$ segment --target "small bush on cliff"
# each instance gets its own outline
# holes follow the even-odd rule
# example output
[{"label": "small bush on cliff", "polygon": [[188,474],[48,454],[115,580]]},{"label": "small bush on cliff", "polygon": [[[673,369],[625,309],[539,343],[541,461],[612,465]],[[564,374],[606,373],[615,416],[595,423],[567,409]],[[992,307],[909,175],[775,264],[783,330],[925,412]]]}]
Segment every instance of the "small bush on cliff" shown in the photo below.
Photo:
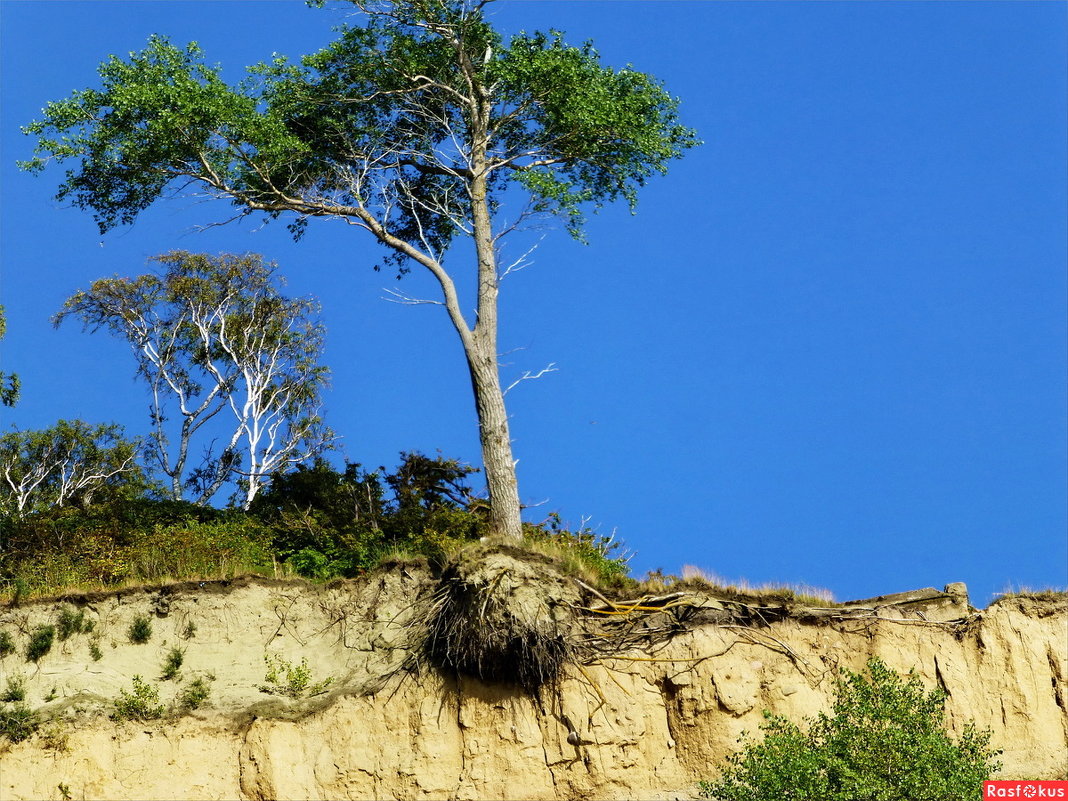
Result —
[{"label": "small bush on cliff", "polygon": [[199,708],[207,699],[210,693],[210,688],[203,678],[198,677],[181,690],[176,700],[177,706],[181,711],[186,712]]},{"label": "small bush on cliff", "polygon": [[945,693],[937,689],[927,693],[919,679],[911,673],[905,680],[876,658],[868,662],[868,676],[842,671],[832,712],[807,721],[805,730],[785,718],[765,713],[764,740],[758,743],[742,737],[743,749],[730,757],[718,781],[701,783],[703,797],[725,801],[978,801],[983,782],[1001,767],[989,747],[990,731],[981,732],[969,723],[958,741],[949,736],[944,727]]},{"label": "small bush on cliff", "polygon": [[50,625],[42,625],[37,627],[31,632],[26,654],[27,661],[38,661],[51,650],[55,636],[55,627]]},{"label": "small bush on cliff", "polygon": [[5,630],[0,630],[0,659],[7,656],[15,651],[15,647],[13,639],[9,632]]},{"label": "small bush on cliff", "polygon": [[166,710],[159,703],[159,694],[158,689],[144,682],[140,675],[135,675],[132,680],[132,693],[121,689],[119,698],[114,701],[115,710],[111,717],[115,720],[147,720],[161,718]]},{"label": "small bush on cliff", "polygon": [[311,684],[311,671],[306,660],[303,656],[299,665],[294,665],[282,657],[265,654],[264,658],[266,666],[265,684],[258,687],[261,692],[286,696],[292,698],[299,698],[305,695],[309,697],[322,694],[333,681],[333,677]]},{"label": "small bush on cliff", "polygon": [[131,624],[128,631],[128,637],[131,643],[138,644],[143,644],[149,641],[152,635],[152,627],[150,619],[145,615],[137,615]]},{"label": "small bush on cliff", "polygon": [[35,711],[21,703],[8,707],[0,707],[0,735],[15,743],[25,740],[36,732],[40,725],[39,717]]}]

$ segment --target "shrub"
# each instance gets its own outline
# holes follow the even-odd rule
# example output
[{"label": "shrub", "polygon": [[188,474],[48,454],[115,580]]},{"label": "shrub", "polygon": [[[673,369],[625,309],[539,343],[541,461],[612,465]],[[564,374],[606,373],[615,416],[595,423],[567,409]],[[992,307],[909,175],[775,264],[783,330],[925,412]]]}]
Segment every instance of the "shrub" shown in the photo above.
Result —
[{"label": "shrub", "polygon": [[144,615],[137,615],[131,624],[128,631],[128,637],[130,641],[135,644],[143,644],[149,641],[152,635],[152,627],[150,619]]},{"label": "shrub", "polygon": [[700,783],[704,797],[726,801],[929,801],[971,801],[978,799],[982,782],[1001,767],[988,747],[990,731],[981,732],[969,723],[958,741],[949,736],[944,727],[945,693],[937,689],[928,693],[913,672],[906,680],[874,658],[867,663],[869,677],[844,671],[838,680],[832,714],[808,720],[804,729],[784,718],[765,712],[764,739],[759,743],[742,738],[743,749],[730,757],[718,781]]},{"label": "shrub", "polygon": [[210,691],[209,686],[203,678],[197,678],[188,684],[179,694],[177,700],[179,708],[184,711],[189,711],[200,707],[208,698]]},{"label": "shrub", "polygon": [[8,631],[4,630],[0,630],[0,658],[3,658],[9,655],[15,651],[15,645],[12,637]]},{"label": "shrub", "polygon": [[23,704],[19,703],[9,707],[0,707],[0,734],[14,743],[21,742],[34,734],[39,727],[40,721],[36,712]]},{"label": "shrub", "polygon": [[24,680],[20,677],[13,677],[8,679],[6,687],[4,691],[0,696],[0,702],[10,703],[11,702],[19,702],[24,701],[25,695]]},{"label": "shrub", "polygon": [[177,677],[184,660],[184,652],[180,649],[176,647],[170,650],[164,662],[160,680],[169,680]]},{"label": "shrub", "polygon": [[275,551],[299,574],[319,580],[336,576],[352,577],[375,567],[386,553],[399,549],[437,559],[464,542],[479,537],[484,519],[466,481],[475,470],[457,461],[415,453],[401,453],[401,464],[392,472],[363,470],[360,464],[347,463],[342,473],[320,458],[311,467],[301,466],[290,472],[273,476],[270,484],[257,498],[250,510],[273,531]]},{"label": "shrub", "polygon": [[144,682],[140,675],[135,675],[132,680],[132,692],[128,693],[124,690],[120,690],[120,697],[114,701],[116,711],[110,716],[114,720],[143,720],[158,719],[164,715],[164,707],[158,703],[159,699],[158,689]]},{"label": "shrub", "polygon": [[89,645],[89,651],[91,658],[95,661],[101,660],[103,655],[99,643],[99,639],[93,639]]},{"label": "shrub", "polygon": [[331,677],[311,685],[311,672],[306,659],[302,657],[300,665],[295,666],[281,656],[272,657],[265,654],[264,658],[267,669],[265,677],[266,684],[257,688],[262,692],[287,696],[293,698],[298,698],[304,695],[313,696],[323,693],[333,680]]},{"label": "shrub", "polygon": [[55,636],[55,627],[50,625],[42,625],[35,628],[31,633],[26,653],[27,661],[38,661],[51,650]]},{"label": "shrub", "polygon": [[72,634],[92,631],[93,622],[86,619],[84,610],[75,611],[67,605],[59,610],[57,617],[58,636],[60,641],[66,641]]}]

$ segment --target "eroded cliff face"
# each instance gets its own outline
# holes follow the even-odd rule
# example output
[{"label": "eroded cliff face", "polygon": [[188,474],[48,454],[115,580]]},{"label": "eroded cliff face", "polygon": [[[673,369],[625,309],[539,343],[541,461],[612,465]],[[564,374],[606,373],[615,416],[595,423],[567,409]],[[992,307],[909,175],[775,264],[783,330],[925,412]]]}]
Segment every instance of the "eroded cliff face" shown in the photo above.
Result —
[{"label": "eroded cliff face", "polygon": [[[950,593],[921,604],[862,605],[844,612],[761,613],[741,623],[733,605],[697,594],[653,602],[643,617],[610,614],[597,598],[579,591],[575,605],[593,621],[568,635],[605,638],[604,620],[634,619],[624,648],[577,651],[584,658],[566,666],[558,679],[533,692],[507,682],[488,682],[436,668],[424,659],[426,616],[441,606],[441,594],[426,567],[398,565],[370,579],[318,587],[302,583],[250,580],[169,587],[73,598],[0,611],[0,629],[11,632],[18,650],[0,660],[0,692],[10,680],[23,680],[27,704],[53,719],[28,740],[0,745],[0,798],[183,799],[692,798],[697,779],[709,778],[743,732],[756,732],[765,709],[797,719],[828,708],[838,667],[860,671],[871,655],[904,672],[914,668],[929,686],[945,687],[950,727],[959,732],[970,718],[994,731],[993,746],[1003,749],[1004,777],[1063,778],[1068,770],[1068,610],[1065,600],[1008,600],[976,613]],[[131,692],[134,674],[160,689],[160,703],[172,705],[197,677],[211,690],[202,707],[154,721],[110,720],[119,691]],[[94,622],[91,633],[74,633],[34,664],[24,657],[29,635],[39,625],[54,624],[64,604]],[[293,698],[285,671],[269,683],[265,655],[282,658],[295,668],[307,660],[309,686],[331,679],[320,694]],[[150,617],[153,632],[147,644],[131,644],[128,627],[139,614]],[[159,680],[164,660],[174,647],[185,652],[178,678]],[[513,581],[514,570],[492,579],[494,589]]]}]

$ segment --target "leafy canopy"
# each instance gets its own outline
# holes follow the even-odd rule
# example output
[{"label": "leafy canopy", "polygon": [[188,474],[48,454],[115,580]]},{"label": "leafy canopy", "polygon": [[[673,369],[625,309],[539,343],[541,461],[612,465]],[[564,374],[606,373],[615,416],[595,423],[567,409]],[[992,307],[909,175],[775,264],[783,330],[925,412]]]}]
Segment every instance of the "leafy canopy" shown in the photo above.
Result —
[{"label": "leafy canopy", "polygon": [[559,32],[518,34],[505,43],[482,16],[482,2],[472,8],[454,0],[385,3],[371,10],[363,26],[343,27],[334,44],[295,63],[281,57],[251,69],[247,79],[234,87],[226,84],[195,43],[182,47],[154,35],[145,49],[126,58],[112,56],[99,67],[100,85],[47,105],[42,118],[23,129],[37,140],[34,157],[20,166],[38,172],[50,161],[71,162],[57,196],[92,212],[102,232],[132,221],[168,189],[191,183],[234,202],[240,213],[296,214],[290,229],[298,237],[311,216],[350,217],[392,248],[392,259],[402,270],[415,249],[437,258],[457,232],[470,232],[470,188],[477,182],[495,211],[510,187],[526,193],[528,212],[562,215],[573,235],[581,236],[582,209],[623,198],[633,207],[639,187],[697,142],[693,131],[678,122],[677,102],[655,79],[628,66],[618,70],[602,66],[592,45],[570,46]]},{"label": "leafy canopy", "polygon": [[764,738],[760,743],[743,739],[744,749],[728,758],[728,763],[717,782],[701,782],[703,796],[722,801],[971,801],[980,797],[982,783],[1001,767],[988,747],[991,732],[979,732],[970,722],[957,741],[947,734],[944,725],[945,692],[937,689],[927,693],[918,677],[912,674],[905,680],[876,658],[868,661],[868,676],[842,671],[831,716],[821,714],[802,728],[783,717],[765,713]]}]

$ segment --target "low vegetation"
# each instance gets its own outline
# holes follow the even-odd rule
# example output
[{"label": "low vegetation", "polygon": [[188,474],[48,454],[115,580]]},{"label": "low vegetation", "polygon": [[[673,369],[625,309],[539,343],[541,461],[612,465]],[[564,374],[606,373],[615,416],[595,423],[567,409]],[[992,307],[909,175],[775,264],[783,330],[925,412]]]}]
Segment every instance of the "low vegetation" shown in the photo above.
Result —
[{"label": "low vegetation", "polygon": [[[220,509],[160,498],[144,480],[114,486],[96,495],[91,504],[45,508],[23,514],[0,516],[0,598],[14,605],[31,596],[78,590],[92,590],[187,579],[228,578],[241,574],[296,575],[315,580],[356,577],[375,568],[384,560],[410,556],[426,558],[439,567],[458,549],[488,534],[486,502],[474,494],[469,482],[476,469],[451,459],[406,452],[395,470],[368,470],[353,462],[339,470],[323,459],[274,475],[247,510],[235,507]],[[565,572],[607,588],[628,583],[627,559],[620,543],[583,525],[570,529],[555,513],[538,524],[524,524],[526,547],[550,556]],[[60,640],[93,630],[84,612],[64,607],[55,625]]]},{"label": "low vegetation", "polygon": [[148,720],[162,718],[165,712],[165,707],[159,703],[159,692],[157,688],[143,681],[140,675],[135,675],[132,680],[132,691],[120,690],[120,695],[114,702],[115,709],[111,716],[112,720]]},{"label": "low vegetation", "polygon": [[187,684],[179,693],[176,700],[176,705],[180,711],[187,712],[198,708],[204,704],[210,695],[210,688],[203,677],[198,677]]},{"label": "low vegetation", "polygon": [[973,801],[984,780],[1000,769],[996,751],[989,750],[990,731],[979,731],[970,723],[958,740],[947,734],[944,718],[945,693],[938,689],[927,692],[915,674],[903,678],[874,657],[867,665],[868,676],[844,671],[837,681],[836,696],[831,715],[823,714],[800,725],[767,712],[761,741],[743,738],[743,749],[730,757],[718,780],[701,782],[702,796],[720,801],[877,801]]},{"label": "low vegetation", "polygon": [[50,651],[53,645],[55,637],[55,627],[50,625],[39,625],[32,631],[27,645],[26,656],[27,661],[37,662]]},{"label": "low vegetation", "polygon": [[160,679],[165,681],[174,679],[179,676],[179,672],[184,660],[184,651],[176,647],[169,651],[164,661],[161,674]]},{"label": "low vegetation", "polygon": [[134,644],[142,644],[146,643],[151,639],[152,633],[152,625],[150,619],[145,615],[138,615],[133,620],[128,630],[128,637],[130,642]]},{"label": "low vegetation", "polygon": [[75,634],[92,632],[93,626],[93,621],[86,618],[85,610],[76,611],[68,606],[62,606],[58,612],[57,617],[57,633],[60,641],[65,641]]},{"label": "low vegetation", "polygon": [[258,687],[261,692],[285,696],[294,699],[322,694],[333,682],[333,676],[315,683],[311,683],[311,671],[306,660],[303,656],[299,665],[293,664],[281,656],[265,654],[264,659],[266,665],[265,684]]},{"label": "low vegetation", "polygon": [[0,735],[15,743],[21,742],[34,734],[40,726],[40,720],[37,713],[22,703],[17,703],[10,706],[0,706]]}]

